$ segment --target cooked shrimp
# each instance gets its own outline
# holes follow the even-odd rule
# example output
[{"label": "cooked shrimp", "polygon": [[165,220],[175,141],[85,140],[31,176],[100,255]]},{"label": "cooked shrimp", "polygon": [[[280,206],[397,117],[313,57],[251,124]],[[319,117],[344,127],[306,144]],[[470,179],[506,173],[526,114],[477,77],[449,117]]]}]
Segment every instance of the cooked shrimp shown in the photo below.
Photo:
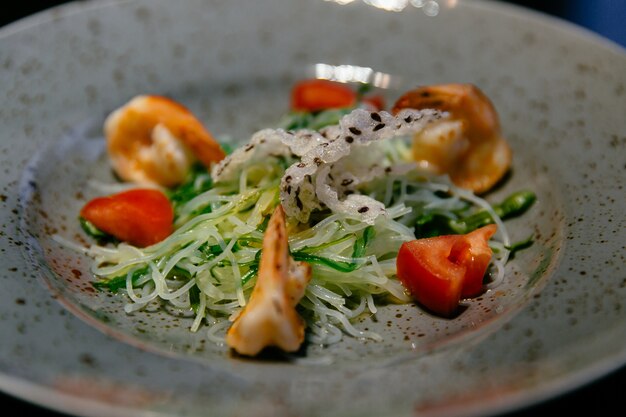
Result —
[{"label": "cooked shrimp", "polygon": [[195,116],[187,108],[172,100],[164,97],[142,95],[134,98],[125,105],[111,113],[105,122],[104,129],[107,142],[107,150],[113,169],[121,179],[146,184],[155,184],[166,187],[174,186],[182,182],[194,162],[198,160],[207,166],[224,158],[225,154],[218,143]]},{"label": "cooked shrimp", "polygon": [[289,254],[287,233],[284,209],[279,205],[273,213],[265,233],[257,281],[248,303],[227,332],[226,343],[240,354],[253,356],[259,353],[264,347],[274,346],[288,352],[297,351],[304,340],[304,322],[298,314],[295,307],[303,296],[307,285],[311,278],[311,267],[308,263],[294,261]]},{"label": "cooked shrimp", "polygon": [[509,145],[502,136],[498,115],[492,103],[486,95],[472,84],[447,84],[422,87],[409,91],[397,100],[392,111],[396,113],[405,108],[422,109],[431,108],[449,112],[451,117],[438,122],[425,131],[415,135],[412,148],[414,159],[423,166],[439,174],[447,173],[456,185],[480,193],[487,191],[503,177],[510,167],[512,155]]}]

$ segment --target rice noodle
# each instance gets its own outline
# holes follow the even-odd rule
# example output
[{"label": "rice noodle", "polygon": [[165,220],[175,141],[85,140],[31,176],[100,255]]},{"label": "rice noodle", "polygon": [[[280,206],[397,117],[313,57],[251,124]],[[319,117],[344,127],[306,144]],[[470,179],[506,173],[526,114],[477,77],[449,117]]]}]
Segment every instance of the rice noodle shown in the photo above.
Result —
[{"label": "rice noodle", "polygon": [[[263,233],[261,226],[280,199],[294,226],[289,236],[290,249],[354,267],[343,273],[324,263],[313,264],[313,278],[299,306],[307,320],[308,338],[312,343],[331,344],[340,341],[343,336],[381,340],[380,334],[359,329],[356,323],[363,316],[378,314],[380,299],[410,302],[411,298],[396,276],[395,254],[402,243],[414,239],[415,220],[421,211],[433,211],[454,219],[454,211],[469,205],[486,210],[498,226],[497,238],[492,243],[497,249],[490,269],[491,281],[487,287],[494,288],[505,280],[504,268],[509,256],[510,237],[504,224],[487,201],[451,184],[447,177],[426,177],[405,159],[407,152],[401,136],[419,131],[431,121],[447,115],[439,112],[405,110],[396,116],[357,110],[341,119],[340,124],[315,132],[307,130],[288,132],[278,129],[265,129],[253,135],[250,141],[214,167],[211,173],[214,187],[193,197],[179,208],[175,232],[165,240],[150,247],[139,249],[126,244],[110,247],[94,245],[86,249],[55,235],[55,241],[94,258],[92,270],[97,277],[108,279],[124,276],[123,290],[128,300],[124,311],[134,313],[157,301],[189,313],[191,331],[195,332],[206,326],[208,340],[224,344],[224,333],[249,298],[256,279],[252,266],[256,261]],[[368,227],[372,228],[374,237],[361,257],[353,257],[353,248]],[[198,292],[192,302],[192,290]]]}]

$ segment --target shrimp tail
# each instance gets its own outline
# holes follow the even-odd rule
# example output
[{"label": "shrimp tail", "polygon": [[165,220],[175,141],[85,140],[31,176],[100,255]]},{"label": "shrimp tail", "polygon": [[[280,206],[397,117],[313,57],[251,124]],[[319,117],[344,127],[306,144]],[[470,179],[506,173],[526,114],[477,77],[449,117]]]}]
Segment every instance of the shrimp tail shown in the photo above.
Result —
[{"label": "shrimp tail", "polygon": [[248,303],[229,329],[226,336],[226,343],[241,355],[255,356],[266,347],[273,346],[288,352],[298,351],[304,339],[305,323],[296,311],[296,306],[304,294],[307,285],[311,278],[312,269],[308,263],[294,261],[289,253],[285,215],[284,209],[279,205],[273,214],[265,232],[257,281]]}]

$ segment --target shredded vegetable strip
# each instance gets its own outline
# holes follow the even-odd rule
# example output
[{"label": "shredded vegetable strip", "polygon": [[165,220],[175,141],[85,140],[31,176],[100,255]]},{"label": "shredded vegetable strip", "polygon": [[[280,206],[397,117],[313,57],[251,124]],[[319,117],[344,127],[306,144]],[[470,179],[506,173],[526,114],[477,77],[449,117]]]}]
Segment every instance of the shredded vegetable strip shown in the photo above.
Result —
[{"label": "shredded vegetable strip", "polygon": [[[288,167],[295,167],[299,150],[286,148],[284,143],[289,134],[265,130],[254,136],[252,141],[260,150],[257,159],[245,150],[234,151],[231,167],[222,162],[212,180],[206,171],[195,171],[192,179],[171,194],[176,208],[175,232],[157,245],[141,249],[122,243],[114,247],[95,245],[87,249],[76,248],[94,258],[93,273],[98,277],[97,288],[124,292],[129,299],[125,310],[132,314],[156,300],[163,300],[176,309],[193,312],[190,330],[195,332],[206,326],[209,340],[222,343],[231,319],[245,306],[256,281],[264,229],[270,216],[282,197],[288,196],[293,212],[301,205],[298,192],[289,188]],[[356,188],[347,186],[367,173],[357,166],[363,152],[355,148],[354,162],[344,158],[340,162],[355,175],[343,178],[340,193],[327,200],[343,210],[332,211],[314,201],[309,201],[308,222],[289,223],[289,245],[292,258],[311,263],[314,276],[297,308],[307,322],[307,336],[313,343],[328,344],[338,342],[344,335],[381,341],[380,335],[357,328],[355,319],[365,314],[375,314],[380,304],[410,302],[411,298],[396,277],[396,256],[401,244],[416,238],[416,226],[433,227],[433,219],[457,220],[470,211],[485,210],[479,221],[492,221],[498,225],[498,233],[492,244],[495,250],[489,286],[493,288],[502,282],[511,244],[509,235],[502,219],[488,202],[469,191],[454,186],[447,177],[430,177],[407,165],[410,152],[406,139],[401,138],[368,144],[369,159],[382,167]],[[372,201],[384,208],[379,215],[367,217],[367,221],[344,207],[339,198],[348,198],[355,191],[361,193],[365,202]],[[333,155],[324,154],[329,162],[325,181],[331,181]],[[300,186],[306,188],[308,179],[303,174]],[[306,144],[306,156],[314,152],[310,144]],[[294,134],[298,141],[307,136]],[[371,134],[372,141],[376,140],[375,129]],[[424,114],[432,118],[441,114]],[[326,184],[317,190],[329,189]]]}]

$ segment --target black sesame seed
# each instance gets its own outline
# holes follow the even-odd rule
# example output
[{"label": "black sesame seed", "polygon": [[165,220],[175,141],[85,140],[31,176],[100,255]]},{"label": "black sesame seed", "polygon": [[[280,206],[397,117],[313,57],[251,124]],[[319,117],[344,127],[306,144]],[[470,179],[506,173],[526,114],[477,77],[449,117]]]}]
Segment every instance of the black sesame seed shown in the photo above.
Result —
[{"label": "black sesame seed", "polygon": [[390,167],[386,167],[385,170],[386,173],[390,173],[392,170],[392,168]]},{"label": "black sesame seed", "polygon": [[316,166],[320,166],[322,164],[322,160],[318,157],[315,157],[314,160],[314,164],[315,162]]},{"label": "black sesame seed", "polygon": [[360,213],[364,213],[368,211],[369,211],[369,207],[365,206],[364,206],[358,209],[359,214]]},{"label": "black sesame seed", "polygon": [[349,131],[355,135],[360,135],[362,132],[358,129],[355,127],[351,127],[350,126]]},{"label": "black sesame seed", "polygon": [[299,168],[303,168],[307,165],[306,164],[302,162],[298,164],[297,167]]},{"label": "black sesame seed", "polygon": [[381,123],[377,125],[373,128],[373,131],[377,131],[380,130],[385,127],[385,124],[383,123]]},{"label": "black sesame seed", "polygon": [[285,177],[285,182],[290,183],[292,181],[292,177],[293,176],[289,175]]},{"label": "black sesame seed", "polygon": [[290,186],[292,185],[288,185],[286,189],[287,193],[290,194],[291,194],[292,187]]},{"label": "black sesame seed", "polygon": [[347,136],[346,135],[345,140],[348,143],[352,143],[354,140],[355,139],[351,136]]},{"label": "black sesame seed", "polygon": [[407,123],[411,123],[413,120],[414,119],[410,116],[406,116],[408,117],[404,118],[404,121]]},{"label": "black sesame seed", "polygon": [[379,122],[381,122],[381,118],[379,114],[375,112],[372,112],[370,115],[373,120]]},{"label": "black sesame seed", "polygon": [[245,152],[247,152],[254,148],[254,144],[248,144],[244,149]]}]

